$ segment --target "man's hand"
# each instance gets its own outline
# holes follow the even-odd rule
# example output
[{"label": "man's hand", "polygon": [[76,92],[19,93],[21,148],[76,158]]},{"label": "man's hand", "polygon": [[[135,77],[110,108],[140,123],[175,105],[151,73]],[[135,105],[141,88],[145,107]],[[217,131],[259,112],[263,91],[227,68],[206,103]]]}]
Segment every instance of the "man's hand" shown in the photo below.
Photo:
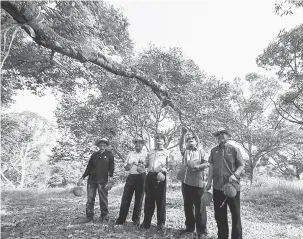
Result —
[{"label": "man's hand", "polygon": [[84,180],[82,177],[78,180],[77,185],[77,186],[81,186],[83,184],[83,180]]},{"label": "man's hand", "polygon": [[229,178],[229,182],[232,183],[234,181],[238,182],[236,181],[238,181],[236,177],[234,176],[236,175],[231,175]]},{"label": "man's hand", "polygon": [[205,188],[206,191],[209,191],[211,188],[211,182],[208,182]]},{"label": "man's hand", "polygon": [[108,180],[108,182],[112,182],[113,181],[113,177],[109,177]]},{"label": "man's hand", "polygon": [[196,171],[200,170],[200,167],[196,165],[195,165],[190,168],[192,171]]},{"label": "man's hand", "polygon": [[162,168],[161,169],[162,174],[163,173],[167,173],[167,169],[164,167]]}]

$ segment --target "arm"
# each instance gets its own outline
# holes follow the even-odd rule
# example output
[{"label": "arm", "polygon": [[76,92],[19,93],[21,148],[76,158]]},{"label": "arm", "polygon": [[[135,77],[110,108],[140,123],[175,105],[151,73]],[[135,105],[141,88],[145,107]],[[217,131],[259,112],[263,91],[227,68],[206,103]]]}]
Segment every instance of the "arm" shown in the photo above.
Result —
[{"label": "arm", "polygon": [[209,169],[207,182],[206,189],[207,191],[210,190],[213,178],[213,164],[209,164]]},{"label": "arm", "polygon": [[90,158],[85,171],[79,180],[78,179],[77,186],[78,186],[82,185],[84,178],[90,174],[92,167],[92,160],[93,154]]},{"label": "arm", "polygon": [[204,150],[200,149],[200,156],[201,164],[197,165],[195,165],[192,169],[192,170],[197,171],[202,171],[209,167],[209,163],[204,159],[205,155],[205,154]]},{"label": "arm", "polygon": [[199,138],[193,130],[192,133],[197,143],[198,148],[200,146],[200,142]]},{"label": "arm", "polygon": [[90,158],[90,159],[87,165],[86,169],[81,178],[82,179],[83,179],[90,174],[92,167],[92,162],[93,154]]},{"label": "arm", "polygon": [[174,159],[172,155],[171,154],[170,152],[166,159],[166,171],[171,170],[173,169],[174,163]]},{"label": "arm", "polygon": [[239,149],[237,147],[236,152],[236,162],[237,168],[235,172],[234,171],[234,175],[235,175],[237,179],[240,179],[240,176],[243,170],[244,170],[245,164],[243,158]]},{"label": "arm", "polygon": [[114,157],[111,153],[109,164],[109,177],[112,178],[114,173]]},{"label": "arm", "polygon": [[126,171],[129,171],[131,167],[130,162],[129,164],[130,158],[130,152],[127,156],[126,161],[125,159],[124,167]]},{"label": "arm", "polygon": [[206,188],[206,191],[209,191],[211,189],[211,185],[213,180],[213,166],[214,160],[213,162],[212,151],[211,153],[208,161],[209,165],[209,169],[207,183],[205,190]]},{"label": "arm", "polygon": [[[179,142],[179,148],[182,155],[183,156],[185,151],[185,135],[187,131],[188,130],[184,127],[183,126],[181,136]],[[182,163],[184,163],[183,160],[183,158],[182,159]]]}]

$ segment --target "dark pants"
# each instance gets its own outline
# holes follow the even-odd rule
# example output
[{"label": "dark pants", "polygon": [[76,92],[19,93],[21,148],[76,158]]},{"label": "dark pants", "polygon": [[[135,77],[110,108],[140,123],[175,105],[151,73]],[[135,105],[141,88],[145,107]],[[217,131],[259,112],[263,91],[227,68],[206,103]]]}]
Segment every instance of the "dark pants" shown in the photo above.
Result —
[{"label": "dark pants", "polygon": [[190,231],[194,231],[196,226],[196,229],[198,234],[207,233],[206,227],[207,223],[207,218],[206,207],[202,202],[201,198],[204,192],[204,188],[201,188],[192,186],[182,183],[182,192],[184,203],[184,209],[185,213],[186,221],[185,220],[186,229]]},{"label": "dark pants", "polygon": [[227,199],[224,204],[220,209],[220,207],[225,199],[226,197],[222,191],[214,189],[213,192],[214,207],[215,215],[215,219],[217,223],[218,231],[218,239],[228,239],[229,233],[228,221],[227,216],[227,205],[229,206],[232,218],[232,232],[231,239],[242,239],[242,228],[240,214],[240,194],[239,190],[234,198],[227,198]]},{"label": "dark pants", "polygon": [[149,172],[146,177],[145,186],[145,197],[144,214],[144,218],[143,225],[147,227],[148,226],[150,226],[152,218],[155,208],[155,203],[157,206],[157,225],[165,225],[166,215],[166,177],[165,180],[161,182],[157,182],[157,173],[155,172]]},{"label": "dark pants", "polygon": [[94,214],[94,208],[96,193],[96,191],[98,191],[99,199],[101,214],[101,218],[103,218],[107,216],[108,214],[108,190],[107,190],[104,188],[106,184],[88,183],[87,184],[87,196],[86,213],[86,217],[89,218],[93,218]]},{"label": "dark pants", "polygon": [[144,194],[144,183],[146,175],[147,174],[143,173],[141,174],[132,174],[127,177],[122,198],[120,209],[119,218],[116,220],[121,223],[124,223],[127,217],[133,194],[135,191],[135,198],[132,219],[133,222],[140,222],[140,218],[141,212],[142,202]]}]

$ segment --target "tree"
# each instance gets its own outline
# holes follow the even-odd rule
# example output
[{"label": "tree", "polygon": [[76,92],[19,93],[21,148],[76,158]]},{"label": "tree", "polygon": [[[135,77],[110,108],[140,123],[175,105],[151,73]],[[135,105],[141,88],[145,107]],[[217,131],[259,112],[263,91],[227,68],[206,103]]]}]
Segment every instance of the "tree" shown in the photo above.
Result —
[{"label": "tree", "polygon": [[281,173],[282,175],[296,177],[299,181],[302,177],[303,169],[303,163],[302,146],[302,142],[294,142],[293,144],[287,147],[282,151],[273,153],[270,158],[266,159],[267,162],[271,163],[275,169]]},{"label": "tree", "polygon": [[[84,64],[65,55],[57,54],[55,50],[44,48],[35,43],[32,39],[34,32],[30,30],[30,36],[21,28],[30,29],[29,25],[16,23],[8,13],[2,9],[6,3],[2,2],[1,17],[2,35],[2,45],[3,61],[5,60],[3,67],[2,98],[3,103],[9,103],[14,90],[26,88],[37,94],[42,94],[45,87],[50,87],[64,92],[73,90],[76,78],[84,77],[89,80],[90,72],[93,71],[100,74],[98,67],[88,63]],[[109,5],[101,1],[89,2],[64,2],[60,1],[50,3],[46,1],[42,1],[34,3],[37,8],[37,14],[58,34],[64,39],[68,39],[75,43],[81,44],[94,47],[96,51],[102,49],[107,55],[118,56],[124,56],[129,55],[132,51],[132,44],[127,30],[128,24],[127,20],[120,12]],[[26,8],[27,3],[15,2],[22,8]]]},{"label": "tree", "polygon": [[303,7],[303,1],[301,0],[287,0],[281,1],[279,0],[275,2],[275,14],[278,14],[282,16],[284,15],[288,15],[293,14],[293,12],[292,10],[294,7],[297,8]]},{"label": "tree", "polygon": [[[280,152],[287,146],[293,143],[295,139],[301,138],[296,133],[297,129],[290,128],[281,118],[275,114],[271,100],[278,91],[279,87],[278,83],[275,79],[252,73],[246,75],[245,80],[236,79],[234,83],[234,91],[231,96],[232,106],[232,118],[228,120],[234,134],[232,139],[239,143],[245,150],[248,156],[250,178],[250,182],[253,182],[255,169],[263,158],[274,152]],[[245,85],[248,86],[249,92],[244,92]]]},{"label": "tree", "polygon": [[[64,37],[60,31],[61,28],[56,29],[51,20],[55,21],[57,19],[60,24],[62,23],[61,15],[57,14],[55,19],[50,19],[46,18],[53,12],[49,13],[46,9],[47,5],[45,2],[38,4],[34,2],[13,2],[3,1],[1,3],[1,7],[14,18],[14,19],[32,38],[37,44],[51,50],[51,51],[60,53],[82,62],[89,62],[101,67],[112,73],[129,78],[134,78],[151,88],[160,100],[165,102],[178,112],[182,112],[169,99],[169,93],[165,85],[160,84],[153,78],[148,76],[143,72],[131,66],[127,66],[114,61],[108,57],[106,53],[108,49],[100,45],[88,44],[82,41],[81,35],[87,27],[87,21],[93,21],[94,19],[87,18],[86,14],[82,14],[81,17],[85,16],[83,27],[84,28],[83,32],[77,28],[77,24],[72,20],[68,21],[70,24],[67,32],[70,34],[72,32],[81,32],[79,39],[74,36]],[[88,11],[88,7],[86,7],[84,2],[72,2],[68,6],[73,10],[74,6],[81,5],[77,12],[70,15],[71,20],[75,16],[79,15],[79,9]],[[112,33],[106,29],[103,31],[115,36],[121,34],[119,31]],[[98,14],[99,18],[103,16],[102,14]],[[96,9],[95,7],[91,7],[90,10]],[[96,29],[103,29],[99,27]]]},{"label": "tree", "polygon": [[[289,31],[281,30],[277,37],[269,45],[257,59],[257,65],[266,69],[275,71],[279,79],[289,84],[289,89],[281,95],[280,99],[275,103],[275,107],[279,114],[285,119],[295,124],[303,125],[303,48],[303,23]],[[283,4],[287,3],[298,8],[303,6],[303,1],[296,1],[288,0],[283,3],[279,2],[276,3],[276,12],[277,14],[281,13],[282,9]],[[281,14],[292,14],[291,10],[286,10]]]},{"label": "tree", "polygon": [[1,149],[2,167],[4,169],[1,173],[2,179],[11,186],[22,188],[30,186],[36,186],[41,182],[37,181],[37,178],[46,181],[47,171],[47,164],[49,149],[53,145],[51,134],[53,127],[48,121],[36,114],[31,112],[24,112],[19,114],[15,113],[5,114],[2,116],[1,139],[2,151]]}]

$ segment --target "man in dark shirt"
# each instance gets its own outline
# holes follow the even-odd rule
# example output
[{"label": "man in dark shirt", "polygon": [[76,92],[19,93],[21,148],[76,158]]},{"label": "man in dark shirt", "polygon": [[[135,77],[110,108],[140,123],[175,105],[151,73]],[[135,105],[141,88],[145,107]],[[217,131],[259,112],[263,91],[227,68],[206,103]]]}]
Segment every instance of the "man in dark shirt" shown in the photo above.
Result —
[{"label": "man in dark shirt", "polygon": [[114,171],[114,158],[111,152],[106,148],[109,146],[109,142],[106,138],[99,139],[101,140],[96,140],[95,145],[99,147],[99,151],[93,153],[89,161],[85,171],[81,178],[79,180],[78,184],[81,185],[85,177],[88,176],[87,187],[87,193],[86,216],[86,222],[92,221],[94,214],[94,208],[96,193],[98,191],[100,207],[101,212],[100,221],[107,220],[109,219],[108,214],[108,191],[106,187],[105,187],[108,182],[112,180],[113,175]]},{"label": "man in dark shirt", "polygon": [[[240,150],[237,147],[233,146],[227,142],[231,135],[226,129],[221,128],[213,134],[216,138],[219,145],[212,149],[209,159],[209,175],[206,190],[210,190],[212,181],[213,181],[213,194],[215,217],[218,229],[218,239],[228,239],[229,233],[227,215],[227,205],[229,206],[232,217],[232,230],[231,239],[242,239],[242,228],[240,214],[240,175],[244,168],[244,162],[242,158]],[[235,186],[237,193],[235,197],[226,197],[223,192],[223,186],[227,183],[231,183]]]}]

